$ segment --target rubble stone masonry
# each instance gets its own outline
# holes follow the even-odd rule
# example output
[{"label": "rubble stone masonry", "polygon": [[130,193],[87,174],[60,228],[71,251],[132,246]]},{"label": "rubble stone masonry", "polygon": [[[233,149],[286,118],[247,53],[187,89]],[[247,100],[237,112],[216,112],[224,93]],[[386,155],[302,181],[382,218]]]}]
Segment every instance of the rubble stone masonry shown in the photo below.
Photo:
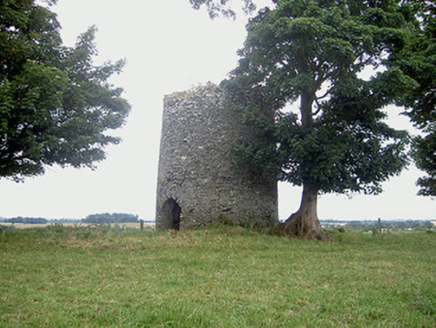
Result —
[{"label": "rubble stone masonry", "polygon": [[217,86],[210,83],[186,92],[174,93],[165,97],[164,105],[158,176],[156,213],[156,226],[157,230],[187,228],[206,224],[221,219],[229,220],[237,224],[271,226],[278,222],[277,196],[277,183],[275,177],[262,177],[238,170],[226,152],[229,143],[244,137],[243,128],[238,124],[238,120],[225,108],[226,98],[225,93]]}]

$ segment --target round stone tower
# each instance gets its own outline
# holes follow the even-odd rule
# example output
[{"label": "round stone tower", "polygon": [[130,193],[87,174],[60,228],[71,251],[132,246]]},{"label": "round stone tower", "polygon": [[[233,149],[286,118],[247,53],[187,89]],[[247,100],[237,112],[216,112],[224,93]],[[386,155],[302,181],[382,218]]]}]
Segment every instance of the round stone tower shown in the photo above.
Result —
[{"label": "round stone tower", "polygon": [[224,92],[216,86],[210,83],[205,86],[199,87],[187,92],[175,93],[164,97],[164,106],[158,177],[156,217],[156,228],[160,230],[192,227],[223,219],[239,224],[262,226],[272,226],[278,222],[277,194],[276,177],[259,176],[236,169],[226,152],[229,143],[244,137],[243,130],[233,115],[225,107],[226,98]]}]

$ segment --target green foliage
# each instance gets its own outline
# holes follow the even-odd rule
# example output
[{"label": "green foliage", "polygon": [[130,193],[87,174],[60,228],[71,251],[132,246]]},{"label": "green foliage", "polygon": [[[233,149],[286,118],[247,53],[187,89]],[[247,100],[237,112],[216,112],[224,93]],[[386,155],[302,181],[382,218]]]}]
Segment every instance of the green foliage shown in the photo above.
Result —
[{"label": "green foliage", "polygon": [[0,233],[8,231],[11,231],[16,230],[16,227],[12,225],[1,225],[0,223]]},{"label": "green foliage", "polygon": [[[235,18],[236,14],[234,8],[232,5],[232,1],[228,0],[189,0],[194,9],[199,9],[204,5],[206,7],[210,17],[213,19],[221,15],[225,17],[230,17]],[[251,0],[241,0],[243,3],[243,9],[245,13],[252,13],[256,8],[255,1]]]},{"label": "green foliage", "polygon": [[396,65],[402,69],[405,73],[414,78],[418,85],[417,87],[411,88],[404,93],[402,101],[408,110],[407,114],[418,128],[422,130],[424,136],[416,138],[413,144],[413,150],[412,155],[416,162],[417,167],[427,173],[427,175],[419,179],[417,183],[421,188],[419,194],[426,196],[436,196],[436,154],[434,150],[436,149],[436,26],[435,22],[436,8],[434,1],[422,1],[410,0],[409,2],[415,13],[420,19],[420,23],[415,26],[414,32],[410,37],[406,46],[397,56],[392,59],[391,65]]},{"label": "green foliage", "polygon": [[414,139],[412,155],[415,160],[416,166],[427,173],[427,176],[422,177],[418,179],[417,183],[421,188],[418,194],[425,196],[436,196],[436,151],[435,153],[436,145],[436,130],[432,130],[431,132],[424,137],[417,137]]},{"label": "green foliage", "polygon": [[93,163],[105,159],[104,147],[109,144],[119,143],[119,139],[105,134],[106,130],[119,128],[123,123],[129,111],[129,106],[125,100],[121,98],[122,89],[114,88],[108,81],[112,74],[121,72],[124,62],[108,63],[101,66],[94,66],[92,59],[96,54],[94,39],[96,28],[92,27],[78,38],[76,46],[72,48],[64,47],[59,33],[60,26],[54,13],[32,0],[19,1],[13,0],[0,2],[0,177],[8,177],[19,180],[26,176],[43,174],[45,165],[58,164],[62,166],[70,165],[76,167],[87,166],[92,167]]},{"label": "green foliage", "polygon": [[44,224],[48,223],[48,220],[44,218],[38,218],[20,217],[14,217],[16,218],[6,219],[2,222],[11,223],[16,223],[35,224]]},{"label": "green foliage", "polygon": [[218,229],[202,229],[179,232],[151,233],[110,231],[103,233],[97,231],[87,237],[73,232],[56,232],[45,229],[31,229],[0,233],[0,296],[0,327],[255,327],[433,327],[435,322],[436,297],[434,273],[436,234],[401,233],[377,236],[352,233],[334,235],[331,242],[311,242],[261,234],[238,227],[223,226]]},{"label": "green foliage", "polygon": [[[284,0],[275,2],[276,8],[262,10],[247,26],[248,35],[243,49],[238,52],[241,57],[238,67],[231,73],[230,79],[222,83],[239,101],[234,110],[240,114],[242,122],[247,124],[253,132],[253,138],[236,144],[233,148],[233,153],[240,165],[246,169],[276,172],[280,179],[298,185],[309,183],[325,193],[334,192],[340,193],[353,192],[379,193],[383,182],[400,172],[408,163],[406,149],[409,139],[407,132],[392,129],[384,121],[387,114],[382,110],[385,106],[399,101],[406,90],[416,88],[417,83],[400,69],[388,64],[389,60],[403,49],[411,33],[411,26],[417,22],[410,7],[398,1],[384,1],[370,2],[355,0]],[[369,79],[361,77],[366,68],[380,68],[379,72]],[[299,113],[289,112],[287,106],[299,100]]]},{"label": "green foliage", "polygon": [[81,220],[81,222],[88,223],[94,223],[98,224],[103,223],[117,223],[138,222],[139,217],[137,215],[121,213],[113,213],[111,214],[107,213],[103,213],[101,214],[95,214],[89,215],[84,219]]},{"label": "green foliage", "polygon": [[[381,228],[386,230],[389,225],[390,231],[399,230],[410,230],[419,231],[432,230],[436,228],[433,223],[429,221],[409,220],[404,221],[386,220],[381,220]],[[373,228],[378,226],[378,221],[351,221],[344,225],[344,227],[350,228],[354,230],[359,230],[367,232],[372,230]]]}]

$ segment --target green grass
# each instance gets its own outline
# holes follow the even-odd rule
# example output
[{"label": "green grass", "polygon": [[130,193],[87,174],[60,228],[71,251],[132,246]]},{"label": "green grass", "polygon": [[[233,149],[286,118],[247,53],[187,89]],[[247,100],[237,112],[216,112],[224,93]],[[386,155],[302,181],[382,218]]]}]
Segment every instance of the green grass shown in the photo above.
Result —
[{"label": "green grass", "polygon": [[403,233],[376,236],[356,233],[335,234],[330,242],[314,242],[267,235],[236,227],[216,227],[209,230],[196,230],[171,233],[129,231],[125,232],[108,231],[104,233],[85,229],[65,229],[54,227],[45,229],[32,229],[0,232],[0,327],[436,327],[436,234]]}]

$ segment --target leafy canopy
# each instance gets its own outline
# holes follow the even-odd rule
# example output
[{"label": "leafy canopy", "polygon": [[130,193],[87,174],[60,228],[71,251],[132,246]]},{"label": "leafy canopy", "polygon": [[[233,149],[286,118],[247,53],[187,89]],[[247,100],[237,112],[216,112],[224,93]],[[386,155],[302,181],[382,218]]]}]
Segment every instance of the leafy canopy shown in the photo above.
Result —
[{"label": "leafy canopy", "polygon": [[[240,115],[243,123],[248,124],[253,132],[252,140],[235,143],[231,149],[240,167],[276,173],[280,179],[298,185],[309,184],[316,187],[320,192],[354,192],[377,193],[381,191],[381,184],[390,177],[399,173],[408,162],[405,151],[409,138],[405,131],[398,131],[385,124],[386,114],[382,108],[399,100],[406,90],[417,88],[417,84],[400,69],[388,64],[393,56],[404,48],[415,20],[411,6],[395,0],[275,0],[275,8],[261,10],[257,16],[251,19],[247,27],[248,35],[243,49],[238,52],[241,57],[238,66],[222,85],[233,93],[237,102],[233,107]],[[299,101],[299,112],[289,111],[288,105]],[[364,76],[368,69],[378,69],[370,78]]]},{"label": "leafy canopy", "polygon": [[396,65],[407,74],[413,77],[418,84],[418,87],[407,90],[403,97],[403,104],[407,109],[407,113],[415,125],[423,132],[423,136],[416,137],[414,141],[412,154],[415,160],[416,166],[428,174],[418,180],[418,184],[421,188],[419,194],[426,196],[436,196],[436,19],[436,6],[435,1],[410,0],[411,4],[420,22],[411,36],[407,45],[401,53],[392,61],[392,65]]},{"label": "leafy canopy", "polygon": [[[213,19],[221,15],[226,17],[230,17],[235,18],[236,16],[235,10],[233,9],[231,0],[189,0],[194,9],[199,9],[203,6],[206,7],[210,17]],[[245,13],[252,13],[256,9],[256,5],[254,4],[253,0],[241,0],[243,3],[243,9]]]},{"label": "leafy canopy", "polygon": [[88,166],[105,158],[104,146],[119,143],[119,138],[104,134],[106,130],[119,128],[124,122],[130,108],[128,104],[121,96],[123,90],[112,86],[107,80],[115,73],[119,73],[124,65],[123,61],[95,66],[92,59],[97,53],[94,41],[96,28],[92,27],[78,38],[76,46],[71,48],[63,46],[59,32],[60,26],[54,13],[32,0],[9,0],[0,2],[0,177],[7,177],[19,180],[26,176],[43,174],[45,165],[58,164],[62,166],[70,165],[75,167]]}]

